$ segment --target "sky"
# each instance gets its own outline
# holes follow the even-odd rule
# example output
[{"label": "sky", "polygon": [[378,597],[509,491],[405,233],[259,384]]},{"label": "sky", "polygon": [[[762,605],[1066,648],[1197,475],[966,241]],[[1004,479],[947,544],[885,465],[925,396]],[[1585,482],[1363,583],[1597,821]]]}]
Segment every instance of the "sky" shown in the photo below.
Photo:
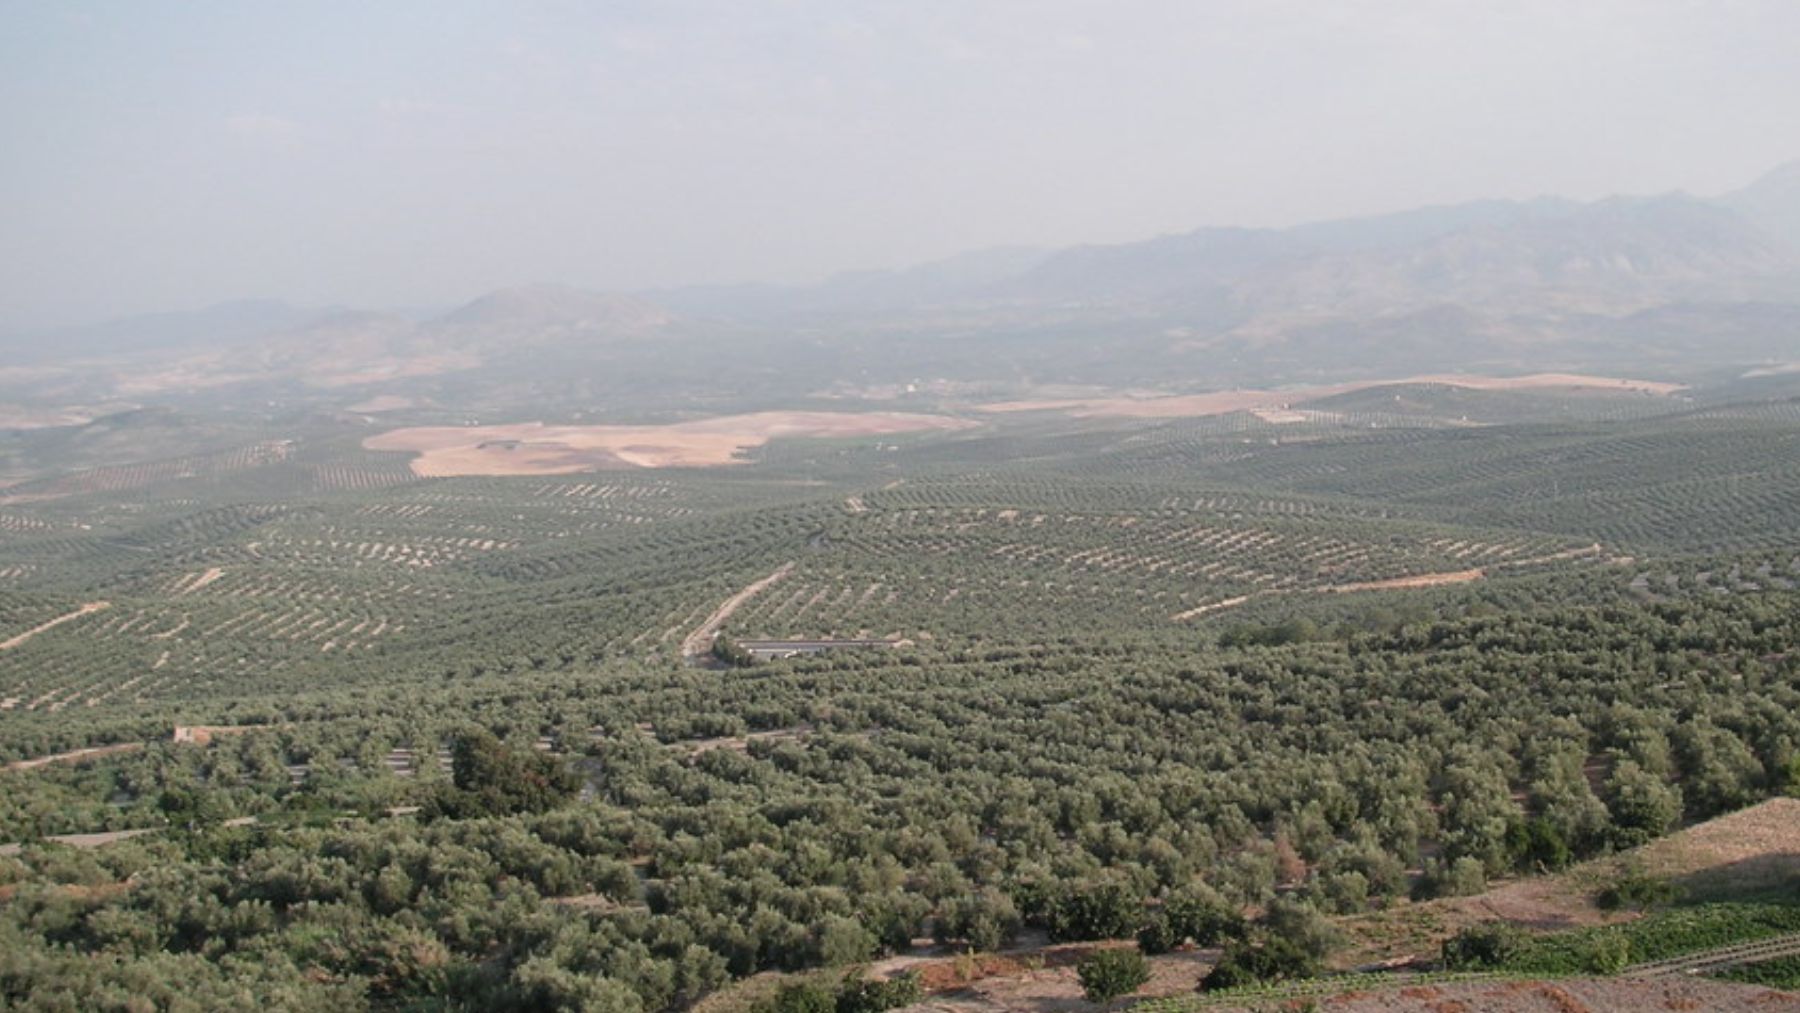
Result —
[{"label": "sky", "polygon": [[1211,225],[1282,225],[1484,197],[1727,191],[1800,154],[1800,3],[1786,0],[656,0],[337,3],[0,0],[0,334],[251,297],[358,307],[449,307],[501,286],[542,281],[625,291],[690,283],[806,282],[846,269],[900,266],[982,247],[1124,241]]}]

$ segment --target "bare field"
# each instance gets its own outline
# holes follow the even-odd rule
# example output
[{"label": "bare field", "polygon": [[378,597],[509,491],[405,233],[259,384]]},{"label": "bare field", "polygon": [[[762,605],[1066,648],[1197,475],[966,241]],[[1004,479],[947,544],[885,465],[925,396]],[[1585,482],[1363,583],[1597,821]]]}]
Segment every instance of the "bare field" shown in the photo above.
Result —
[{"label": "bare field", "polygon": [[[1554,981],[1524,981],[1426,985],[1395,985],[1359,990],[1347,983],[1344,993],[1320,996],[1311,1001],[1249,998],[1241,1004],[1216,1005],[1206,1009],[1263,1011],[1313,1009],[1351,1013],[1394,1011],[1426,1013],[1635,1013],[1645,1010],[1772,1011],[1800,1010],[1800,995],[1759,987],[1698,979],[1643,981],[1585,979]],[[960,990],[931,996],[911,1010],[968,1013],[1018,1010],[1033,1013],[1086,1013],[1098,1008],[1084,999],[1073,967],[1053,967],[981,979]],[[1151,960],[1152,979],[1134,997],[1149,998],[1188,995],[1210,966],[1185,953]]]},{"label": "bare field", "polygon": [[77,409],[45,409],[0,403],[0,429],[12,429],[19,430],[82,425],[93,421],[93,413]]},{"label": "bare field", "polygon": [[403,410],[415,407],[417,402],[414,398],[398,395],[385,394],[375,396],[348,406],[344,410],[350,412],[369,414]]},{"label": "bare field", "polygon": [[720,417],[674,424],[647,426],[552,426],[537,422],[489,426],[404,428],[364,439],[364,449],[379,451],[411,451],[420,455],[410,463],[415,474],[430,477],[474,475],[546,475],[621,468],[707,467],[742,463],[742,453],[783,437],[854,437],[968,428],[978,424],[947,416],[901,413],[847,413],[779,411]]},{"label": "bare field", "polygon": [[1247,411],[1275,414],[1266,421],[1286,423],[1302,420],[1289,407],[1306,401],[1378,387],[1409,384],[1434,384],[1485,391],[1560,390],[1583,392],[1632,393],[1667,396],[1686,388],[1681,385],[1653,381],[1562,373],[1541,373],[1515,377],[1488,377],[1458,374],[1435,374],[1277,390],[1232,390],[1193,395],[1027,400],[989,403],[977,406],[980,411],[999,413],[1038,411],[1062,411],[1078,417],[1125,417],[1158,418],[1201,417]]}]

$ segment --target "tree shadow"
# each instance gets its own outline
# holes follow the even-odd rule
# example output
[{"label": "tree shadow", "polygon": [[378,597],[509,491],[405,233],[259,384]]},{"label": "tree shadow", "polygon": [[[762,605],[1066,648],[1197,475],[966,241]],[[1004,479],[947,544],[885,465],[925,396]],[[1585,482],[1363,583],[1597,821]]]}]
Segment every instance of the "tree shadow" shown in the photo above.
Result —
[{"label": "tree shadow", "polygon": [[1742,900],[1787,900],[1800,905],[1800,840],[1794,850],[1768,853],[1695,871],[1668,880],[1678,891],[1679,902],[1689,903]]}]

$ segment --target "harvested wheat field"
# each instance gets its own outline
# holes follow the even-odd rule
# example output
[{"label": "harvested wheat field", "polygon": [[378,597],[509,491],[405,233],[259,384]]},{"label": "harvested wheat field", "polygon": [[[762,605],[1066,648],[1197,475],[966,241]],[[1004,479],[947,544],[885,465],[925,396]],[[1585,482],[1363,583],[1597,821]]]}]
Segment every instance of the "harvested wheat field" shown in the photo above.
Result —
[{"label": "harvested wheat field", "polygon": [[649,426],[553,426],[537,422],[489,426],[404,428],[364,439],[363,448],[378,451],[411,451],[420,455],[410,463],[414,473],[426,477],[563,474],[605,469],[707,467],[743,463],[743,453],[777,438],[815,437],[840,438],[965,429],[978,424],[947,416],[903,413],[855,413],[774,411]]},{"label": "harvested wheat field", "polygon": [[1022,400],[981,404],[979,410],[995,413],[1039,411],[1062,411],[1077,417],[1118,417],[1163,418],[1200,417],[1248,411],[1274,414],[1267,421],[1290,424],[1306,417],[1290,410],[1290,406],[1316,399],[1384,386],[1430,384],[1488,391],[1555,390],[1579,392],[1634,393],[1667,396],[1686,388],[1681,385],[1654,381],[1563,373],[1541,373],[1515,377],[1489,377],[1461,374],[1425,375],[1273,390],[1231,390],[1192,395],[1074,399]]}]

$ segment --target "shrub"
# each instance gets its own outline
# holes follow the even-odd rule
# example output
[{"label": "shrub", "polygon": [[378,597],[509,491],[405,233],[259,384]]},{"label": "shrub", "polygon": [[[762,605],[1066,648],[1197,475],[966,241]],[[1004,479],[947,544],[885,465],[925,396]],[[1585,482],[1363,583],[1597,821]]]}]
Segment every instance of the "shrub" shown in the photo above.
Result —
[{"label": "shrub", "polygon": [[836,1013],[883,1013],[888,1010],[914,1004],[923,998],[923,989],[917,974],[908,972],[887,980],[870,981],[866,980],[846,981],[838,995],[835,1006]]},{"label": "shrub", "polygon": [[1584,954],[1585,970],[1591,973],[1606,975],[1618,974],[1631,964],[1631,951],[1629,939],[1621,934],[1600,934],[1591,940]]},{"label": "shrub", "polygon": [[1562,832],[1554,825],[1540,816],[1529,820],[1509,824],[1504,841],[1514,868],[1520,871],[1555,871],[1566,867],[1574,856]]},{"label": "shrub", "polygon": [[1097,1003],[1105,1003],[1134,991],[1149,979],[1149,970],[1143,954],[1135,948],[1111,948],[1094,951],[1077,964],[1077,972],[1087,999]]},{"label": "shrub", "polygon": [[1229,945],[1220,961],[1200,984],[1200,991],[1213,991],[1286,980],[1311,977],[1319,971],[1318,961],[1299,946],[1278,935],[1257,944],[1240,942]]},{"label": "shrub", "polygon": [[753,655],[736,641],[721,633],[714,640],[711,647],[711,654],[718,661],[730,667],[737,668],[751,667],[756,663]]},{"label": "shrub", "polygon": [[1413,900],[1425,900],[1440,897],[1467,896],[1483,892],[1486,888],[1485,868],[1479,860],[1469,856],[1464,856],[1447,865],[1434,860],[1427,863],[1422,876],[1415,884],[1412,893]]},{"label": "shrub", "polygon": [[1625,871],[1613,882],[1598,893],[1594,901],[1603,910],[1612,911],[1626,908],[1640,910],[1665,904],[1674,899],[1677,892],[1674,886],[1666,881],[1648,875],[1640,869],[1630,868]]},{"label": "shrub", "polygon": [[1049,932],[1056,941],[1077,941],[1124,938],[1134,934],[1143,915],[1143,906],[1139,896],[1120,883],[1105,882],[1077,885],[1070,888],[1051,906]]},{"label": "shrub", "polygon": [[1170,895],[1162,911],[1168,918],[1176,943],[1189,939],[1202,946],[1216,945],[1229,939],[1242,939],[1247,931],[1246,919],[1216,892],[1204,885],[1186,888]]},{"label": "shrub", "polygon": [[471,729],[458,736],[452,747],[453,783],[441,787],[425,808],[424,816],[463,819],[546,812],[573,800],[581,788],[581,776],[556,757],[513,749],[484,729]]},{"label": "shrub", "polygon": [[829,991],[819,984],[806,982],[783,985],[773,996],[758,1001],[751,1006],[752,1013],[836,1013],[837,1001]]},{"label": "shrub", "polygon": [[1137,934],[1137,939],[1141,952],[1152,955],[1166,953],[1181,944],[1182,938],[1176,936],[1172,922],[1166,912],[1158,912],[1151,916]]},{"label": "shrub", "polygon": [[1308,904],[1284,898],[1279,898],[1270,904],[1262,920],[1262,928],[1268,937],[1284,941],[1314,960],[1322,959],[1341,942],[1341,934],[1322,914]]},{"label": "shrub", "polygon": [[1442,952],[1445,968],[1452,970],[1475,970],[1501,966],[1522,953],[1529,943],[1525,933],[1517,927],[1505,922],[1490,922],[1465,928],[1443,943]]},{"label": "shrub", "polygon": [[1016,935],[1021,925],[1020,915],[1010,899],[1004,892],[984,887],[981,891],[952,900],[939,915],[936,926],[936,935],[939,942],[963,941],[971,948],[982,951],[997,949]]}]

